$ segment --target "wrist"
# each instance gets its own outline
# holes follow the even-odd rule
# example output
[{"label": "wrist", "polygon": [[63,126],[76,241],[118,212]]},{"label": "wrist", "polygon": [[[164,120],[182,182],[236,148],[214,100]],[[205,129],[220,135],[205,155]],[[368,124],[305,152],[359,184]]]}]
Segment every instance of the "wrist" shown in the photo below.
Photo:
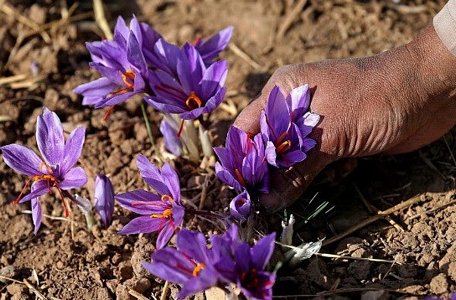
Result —
[{"label": "wrist", "polygon": [[420,85],[423,88],[429,99],[434,99],[439,96],[442,100],[449,100],[456,93],[456,58],[441,41],[433,26],[429,25],[411,42],[404,47],[410,54],[412,62],[409,68],[415,71]]}]

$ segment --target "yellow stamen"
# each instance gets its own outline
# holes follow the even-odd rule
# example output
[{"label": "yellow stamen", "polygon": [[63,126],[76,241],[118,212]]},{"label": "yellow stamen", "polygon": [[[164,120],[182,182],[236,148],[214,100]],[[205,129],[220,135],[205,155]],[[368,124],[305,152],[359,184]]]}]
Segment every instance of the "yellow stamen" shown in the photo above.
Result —
[{"label": "yellow stamen", "polygon": [[198,263],[194,268],[192,272],[192,274],[194,277],[198,276],[199,273],[205,268],[205,264],[201,263]]},{"label": "yellow stamen", "polygon": [[291,141],[289,140],[287,140],[283,142],[276,148],[276,152],[280,154],[280,153],[284,153],[285,152],[291,148]]},{"label": "yellow stamen", "polygon": [[202,100],[198,97],[194,91],[192,91],[188,97],[185,102],[186,106],[190,109],[194,109],[199,108],[202,106]]},{"label": "yellow stamen", "polygon": [[161,201],[172,203],[174,202],[174,200],[170,195],[166,194],[165,194],[161,196]]},{"label": "yellow stamen", "polygon": [[172,209],[170,208],[168,208],[164,210],[162,214],[153,214],[152,213],[151,218],[165,218],[167,219],[171,217],[172,215]]}]

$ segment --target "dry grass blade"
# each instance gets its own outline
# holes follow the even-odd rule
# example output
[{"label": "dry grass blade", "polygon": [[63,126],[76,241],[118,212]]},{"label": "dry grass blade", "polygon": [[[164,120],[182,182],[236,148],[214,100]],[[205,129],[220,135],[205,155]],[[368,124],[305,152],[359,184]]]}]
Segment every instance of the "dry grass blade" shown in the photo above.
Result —
[{"label": "dry grass blade", "polygon": [[16,75],[5,77],[0,78],[0,86],[3,85],[13,83],[19,81],[21,81],[27,78],[27,75],[25,74],[18,74],[20,75]]},{"label": "dry grass blade", "polygon": [[[57,217],[45,214],[41,215],[45,218],[52,220],[55,220],[67,222],[80,226],[78,225],[82,225],[77,222],[76,222],[64,217]],[[32,211],[28,210],[22,210],[21,213],[28,214],[32,214]]]},{"label": "dry grass blade", "polygon": [[[367,201],[367,200],[361,192],[357,185],[355,184],[353,184],[354,187],[358,195],[363,203],[369,211],[371,213],[378,213],[380,210],[376,207]],[[386,220],[395,228],[399,231],[404,232],[405,230],[389,216],[386,216],[385,219]]]},{"label": "dry grass blade", "polygon": [[307,0],[299,0],[299,1],[295,6],[289,13],[285,18],[285,19],[281,24],[277,32],[277,38],[282,38],[290,27],[294,20],[297,18],[307,2]]},{"label": "dry grass blade", "polygon": [[315,255],[317,256],[329,258],[343,259],[356,260],[369,261],[373,262],[388,263],[393,264],[396,262],[392,260],[378,259],[374,258],[356,257],[347,256],[334,254],[324,253],[316,253]]},{"label": "dry grass blade", "polygon": [[305,298],[311,298],[329,296],[337,294],[350,293],[360,292],[375,291],[386,291],[388,292],[401,294],[419,296],[417,295],[409,292],[398,290],[393,289],[377,288],[369,288],[365,287],[367,288],[342,288],[329,291],[322,292],[317,294],[303,294],[291,295],[277,296],[273,296],[274,299],[282,299]]},{"label": "dry grass blade", "polygon": [[112,40],[113,36],[108,23],[105,16],[104,10],[104,6],[102,0],[93,0],[93,6],[95,17],[96,22],[97,24],[103,32],[105,36],[108,40]]},{"label": "dry grass blade", "polygon": [[409,220],[412,220],[422,216],[424,216],[445,208],[456,204],[456,200],[454,200],[449,202],[438,206],[428,211],[425,211],[421,213],[413,215],[414,216],[409,217]]},{"label": "dry grass blade", "polygon": [[167,298],[168,293],[169,289],[169,283],[167,280],[164,285],[160,299],[161,300],[166,300]]},{"label": "dry grass blade", "polygon": [[454,164],[455,167],[456,165],[456,159],[452,150],[450,146],[447,141],[446,137],[444,135],[443,139],[444,137],[444,141],[449,152],[451,157]]},{"label": "dry grass blade", "polygon": [[129,289],[128,292],[129,294],[137,299],[142,300],[148,300],[148,298],[132,289]]},{"label": "dry grass blade", "polygon": [[377,212],[377,214],[362,221],[350,228],[346,230],[346,231],[323,242],[323,247],[337,241],[358,230],[362,228],[395,212],[405,208],[422,201],[421,195],[418,195],[389,209],[382,211]]},{"label": "dry grass blade", "polygon": [[26,286],[31,291],[35,294],[37,298],[44,300],[46,299],[46,297],[32,285],[25,279],[24,278],[23,282]]},{"label": "dry grass blade", "polygon": [[261,65],[259,64],[255,61],[246,53],[235,44],[232,42],[231,42],[228,47],[233,53],[245,61],[251,66],[255,69],[260,70],[262,69]]},{"label": "dry grass blade", "polygon": [[[40,27],[39,24],[36,23],[29,18],[25,17],[19,13],[16,9],[7,3],[0,3],[1,4],[2,4],[0,7],[0,11],[7,15],[12,16],[20,23],[21,23],[33,30],[35,30]],[[43,32],[41,33],[40,33],[44,41],[49,44],[51,43],[51,38],[47,32]]]}]

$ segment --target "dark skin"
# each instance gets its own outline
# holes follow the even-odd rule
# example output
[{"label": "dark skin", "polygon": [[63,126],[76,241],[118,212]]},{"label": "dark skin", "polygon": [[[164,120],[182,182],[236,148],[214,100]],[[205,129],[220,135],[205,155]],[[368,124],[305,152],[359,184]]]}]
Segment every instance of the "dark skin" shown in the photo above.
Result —
[{"label": "dark skin", "polygon": [[322,61],[318,63],[290,65],[277,69],[263,89],[261,95],[241,112],[235,121],[234,125],[252,134],[258,133],[260,113],[273,86],[278,85],[285,94],[292,89],[307,83],[312,89],[311,111],[323,116],[312,135],[319,145],[309,153],[307,160],[286,171],[277,172],[272,176],[271,193],[261,196],[260,201],[268,210],[273,211],[289,206],[299,197],[319,172],[330,163],[340,159],[368,156],[380,153],[396,154],[413,151],[440,138],[456,124],[456,57],[442,44],[431,24],[410,43],[371,57]]}]

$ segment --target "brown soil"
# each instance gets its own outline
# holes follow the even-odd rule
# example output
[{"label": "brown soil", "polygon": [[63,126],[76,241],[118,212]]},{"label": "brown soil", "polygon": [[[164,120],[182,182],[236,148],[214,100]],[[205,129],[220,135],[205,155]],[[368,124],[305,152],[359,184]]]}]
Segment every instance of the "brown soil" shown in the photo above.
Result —
[{"label": "brown soil", "polygon": [[[394,214],[392,218],[404,231],[381,219],[323,248],[320,252],[356,257],[390,260],[395,264],[375,261],[313,257],[297,269],[279,271],[275,295],[319,294],[332,299],[407,299],[431,293],[446,296],[456,289],[456,163],[451,153],[456,153],[456,132],[417,152],[402,156],[361,159],[355,171],[347,177],[338,178],[337,168],[328,171],[310,188],[300,203],[318,193],[317,200],[327,200],[337,206],[333,213],[312,220],[297,231],[305,241],[334,236],[373,214],[361,202],[362,197],[382,211],[418,195],[423,200]],[[407,42],[429,22],[445,1],[404,0],[400,1],[309,0],[280,37],[278,33],[298,1],[245,1],[215,0],[194,1],[139,0],[124,2],[106,1],[107,19],[113,24],[118,13],[128,18],[133,13],[154,26],[170,41],[182,43],[199,35],[207,35],[228,25],[235,26],[233,42],[252,59],[246,60],[228,49],[223,55],[230,63],[227,100],[240,110],[257,94],[270,74],[280,65],[326,59],[370,55]],[[81,106],[81,99],[71,91],[75,86],[98,76],[88,68],[89,57],[83,42],[101,39],[102,34],[91,15],[91,1],[80,1],[68,20],[53,26],[45,25],[62,19],[63,1],[23,1],[5,1],[10,10],[0,9],[0,78],[22,74],[21,80],[0,84],[0,145],[18,142],[35,148],[34,134],[36,118],[44,105],[57,112],[68,131],[78,125],[86,125],[88,134],[81,162],[92,178],[96,172],[103,172],[112,178],[116,193],[144,186],[133,158],[138,153],[152,156],[139,106],[141,100],[130,101],[116,110],[106,125],[101,122],[104,111]],[[130,219],[127,212],[116,206],[114,222],[106,231],[96,227],[90,232],[84,229],[84,217],[73,207],[73,222],[45,218],[41,230],[34,237],[28,205],[14,206],[9,203],[20,193],[24,180],[0,161],[0,299],[33,299],[38,294],[50,299],[129,299],[131,290],[150,298],[160,297],[163,282],[147,274],[140,265],[154,248],[149,235],[126,237],[115,234]],[[210,173],[204,172],[183,161],[176,161],[186,196],[198,205],[202,182],[210,181],[205,209],[223,210],[231,196]],[[212,117],[212,132],[220,144],[234,115],[220,108]],[[61,205],[53,196],[46,196],[44,214],[56,217],[63,215]],[[212,224],[189,217],[188,228],[203,226],[209,231],[216,230]],[[159,115],[149,108],[154,136],[159,136],[158,125]],[[293,209],[298,217],[310,210],[298,206]],[[88,195],[93,188],[92,180],[81,193]],[[272,229],[280,218],[278,214],[268,223]],[[171,286],[171,297],[177,289]],[[37,32],[44,25],[46,31]]]}]

